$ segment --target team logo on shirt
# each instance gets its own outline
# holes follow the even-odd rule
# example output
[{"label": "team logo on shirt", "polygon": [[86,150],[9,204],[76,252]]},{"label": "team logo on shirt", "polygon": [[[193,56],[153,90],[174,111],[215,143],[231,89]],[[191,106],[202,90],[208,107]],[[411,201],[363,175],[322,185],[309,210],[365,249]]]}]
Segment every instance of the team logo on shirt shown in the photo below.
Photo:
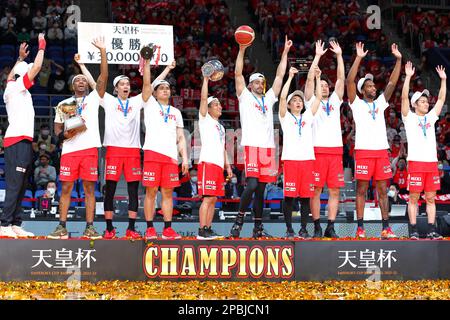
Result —
[{"label": "team logo on shirt", "polygon": [[369,113],[372,118],[373,116],[373,114],[378,114],[379,110],[378,106],[375,110],[369,110],[368,113]]},{"label": "team logo on shirt", "polygon": [[[168,120],[172,120],[176,121],[176,115],[172,114],[168,114],[167,117]],[[160,110],[159,109],[159,113],[162,118],[163,116],[163,120],[165,117],[164,113]]]},{"label": "team logo on shirt", "polygon": [[132,175],[140,176],[141,174],[141,169],[139,168],[131,168],[132,172]]},{"label": "team logo on shirt", "polygon": [[[258,108],[258,111],[263,112],[263,111],[260,105],[259,105],[255,103],[254,106],[257,110]],[[268,108],[265,104],[264,106],[264,112],[267,112],[268,110]]]},{"label": "team logo on shirt", "polygon": [[389,166],[383,166],[383,171],[384,173],[388,173],[392,172],[391,169],[391,167]]},{"label": "team logo on shirt", "polygon": [[344,174],[338,174],[338,181],[340,182],[344,182]]},{"label": "team logo on shirt", "polygon": [[170,174],[170,180],[171,182],[175,182],[179,181],[179,177],[178,174]]},{"label": "team logo on shirt", "polygon": [[433,176],[432,180],[433,178],[433,184],[440,184],[440,180],[439,176]]},{"label": "team logo on shirt", "polygon": [[[420,130],[424,130],[424,124],[420,122],[419,122],[418,126],[422,129]],[[430,123],[426,123],[425,126],[425,130],[429,129],[431,126],[431,124]]]},{"label": "team logo on shirt", "polygon": [[[122,113],[124,112],[121,106],[119,105],[118,105],[116,110]],[[131,113],[133,109],[131,105],[128,107],[127,113]]]},{"label": "team logo on shirt", "polygon": [[[335,108],[331,105],[329,105],[329,112],[331,112],[335,110]],[[327,110],[326,106],[322,105],[322,108],[324,112],[327,112]]]},{"label": "team logo on shirt", "polygon": [[[302,121],[301,125],[302,129],[306,124],[306,121]],[[295,120],[294,121],[295,126],[298,126],[298,122],[299,121]]]},{"label": "team logo on shirt", "polygon": [[91,167],[90,170],[90,175],[98,175],[98,171],[96,167]]}]

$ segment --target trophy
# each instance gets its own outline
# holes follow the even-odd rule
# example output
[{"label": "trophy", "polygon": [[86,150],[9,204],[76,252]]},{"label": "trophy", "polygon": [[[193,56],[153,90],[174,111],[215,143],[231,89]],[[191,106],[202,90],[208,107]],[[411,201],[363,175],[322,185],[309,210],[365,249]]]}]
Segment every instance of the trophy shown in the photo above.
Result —
[{"label": "trophy", "polygon": [[150,45],[144,45],[140,51],[140,54],[143,59],[148,60],[152,58],[155,50],[155,47],[153,43],[148,44]]},{"label": "trophy", "polygon": [[57,112],[61,115],[59,116],[65,115],[69,117],[64,121],[64,130],[66,131],[76,129],[76,131],[83,131],[86,129],[84,120],[82,118],[77,112],[78,107],[76,103],[76,102],[75,98],[73,101],[60,104],[57,108]]},{"label": "trophy", "polygon": [[201,69],[202,73],[204,77],[208,77],[211,81],[217,81],[221,80],[224,74],[224,68],[222,64],[219,60],[210,60],[203,65]]},{"label": "trophy", "polygon": [[312,61],[311,59],[299,58],[288,58],[289,64],[292,67],[298,68],[299,74],[304,74],[308,73],[310,67],[312,63]]}]

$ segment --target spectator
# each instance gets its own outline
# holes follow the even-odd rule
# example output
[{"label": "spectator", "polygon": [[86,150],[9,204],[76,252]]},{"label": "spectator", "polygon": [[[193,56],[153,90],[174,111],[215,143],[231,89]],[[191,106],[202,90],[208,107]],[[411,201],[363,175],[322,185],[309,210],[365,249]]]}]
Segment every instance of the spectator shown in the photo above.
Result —
[{"label": "spectator", "polygon": [[43,196],[45,198],[51,199],[57,201],[59,201],[59,195],[58,197],[56,182],[52,180],[50,180],[49,182],[48,180],[46,187],[45,192]]},{"label": "spectator", "polygon": [[66,81],[64,71],[64,67],[56,63],[52,60],[51,63],[56,66],[56,70],[55,73],[51,73],[49,77],[48,84],[48,92],[51,94],[64,94],[69,93],[66,85]]},{"label": "spectator", "polygon": [[47,26],[47,20],[46,18],[42,16],[42,14],[41,10],[38,9],[36,12],[36,16],[32,18],[32,31],[31,35],[32,39],[36,39],[39,33],[40,33],[46,30]]},{"label": "spectator", "polygon": [[15,31],[14,30],[14,25],[13,23],[9,23],[7,31],[2,34],[1,41],[4,44],[16,45],[17,43],[17,35]]},{"label": "spectator", "polygon": [[58,22],[54,22],[51,28],[49,28],[47,35],[48,38],[50,43],[61,43],[64,38],[63,32],[62,31],[60,27]]},{"label": "spectator", "polygon": [[17,22],[16,26],[18,30],[21,30],[25,28],[27,30],[31,30],[32,28],[32,19],[30,13],[30,9],[27,3],[24,3],[17,18]]},{"label": "spectator", "polygon": [[47,185],[48,181],[52,180],[56,180],[56,170],[54,166],[49,165],[50,160],[50,156],[46,153],[42,153],[39,158],[40,164],[36,168],[34,172],[34,180],[36,188],[37,189],[41,188],[45,188]]},{"label": "spectator", "polygon": [[390,185],[389,190],[387,194],[388,195],[389,207],[389,212],[391,211],[393,203],[394,204],[407,204],[406,201],[399,196],[399,186],[395,183]]},{"label": "spectator", "polygon": [[[187,198],[200,199],[198,192],[198,184],[197,186],[198,179],[197,174],[197,170],[191,169],[189,172],[190,179],[187,181],[182,183],[179,187],[175,188],[175,192],[177,192],[177,196],[183,198]],[[189,213],[195,208],[199,208],[201,202],[197,201],[195,202],[185,201],[179,201],[179,204],[185,207]]]},{"label": "spectator", "polygon": [[20,45],[20,43],[25,42],[29,43],[31,38],[30,34],[27,29],[28,28],[24,27],[20,30],[22,31],[18,33],[17,37],[17,41]]},{"label": "spectator", "polygon": [[67,25],[67,21],[66,24],[66,26],[64,30],[64,35],[65,43],[66,45],[71,44],[75,45],[76,44],[77,36],[77,29],[72,27],[72,28]]},{"label": "spectator", "polygon": [[398,188],[399,193],[402,194],[407,194],[407,180],[408,176],[406,163],[406,159],[402,157],[397,160],[399,161],[393,163],[393,184],[396,184]]},{"label": "spectator", "polygon": [[[236,174],[233,174],[232,178],[226,183],[225,188],[225,198],[229,199],[238,200],[239,200],[244,190],[245,186],[241,183],[239,183]],[[239,207],[239,202],[228,202],[224,203],[224,209],[228,210],[229,211],[237,211]]]},{"label": "spectator", "polygon": [[38,150],[43,150],[51,154],[55,151],[56,145],[56,139],[51,135],[50,128],[48,124],[42,124],[40,128],[40,133],[34,137],[34,139],[32,145],[33,151],[37,153],[40,151]]},{"label": "spectator", "polygon": [[3,17],[0,21],[0,29],[3,29],[0,31],[6,31],[10,28],[14,29],[16,24],[16,18],[13,16],[11,11],[7,9],[5,12],[5,17]]}]

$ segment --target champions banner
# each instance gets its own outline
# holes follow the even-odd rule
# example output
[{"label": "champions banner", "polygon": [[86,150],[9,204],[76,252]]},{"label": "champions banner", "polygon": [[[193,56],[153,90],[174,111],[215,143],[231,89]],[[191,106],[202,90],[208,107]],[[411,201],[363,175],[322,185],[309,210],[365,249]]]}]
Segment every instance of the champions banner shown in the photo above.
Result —
[{"label": "champions banner", "polygon": [[174,59],[174,51],[173,26],[163,25],[154,25],[132,24],[78,22],[78,52],[80,55],[80,62],[88,64],[93,63],[99,64],[101,62],[99,50],[91,44],[93,39],[101,36],[105,38],[105,42],[107,54],[108,64],[139,64],[140,56],[140,51],[142,47],[153,43],[157,48],[151,61],[151,65],[169,65]]},{"label": "champions banner", "polygon": [[114,240],[18,240],[0,239],[0,281],[55,281],[59,282],[84,281],[94,282],[107,280],[152,281],[168,280],[173,281],[203,280],[222,281],[270,281],[274,282],[289,281],[363,280],[369,281],[392,280],[450,279],[450,241],[348,241],[344,240],[338,241],[229,240],[203,241],[190,240],[172,241],[159,240],[149,243],[142,241]]}]

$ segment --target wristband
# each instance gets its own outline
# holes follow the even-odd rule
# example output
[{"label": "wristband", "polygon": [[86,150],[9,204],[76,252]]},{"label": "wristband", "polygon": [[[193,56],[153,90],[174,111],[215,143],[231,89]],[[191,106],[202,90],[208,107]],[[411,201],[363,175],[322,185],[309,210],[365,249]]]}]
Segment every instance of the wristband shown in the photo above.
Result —
[{"label": "wristband", "polygon": [[39,50],[45,50],[46,46],[46,40],[44,39],[39,39]]}]

